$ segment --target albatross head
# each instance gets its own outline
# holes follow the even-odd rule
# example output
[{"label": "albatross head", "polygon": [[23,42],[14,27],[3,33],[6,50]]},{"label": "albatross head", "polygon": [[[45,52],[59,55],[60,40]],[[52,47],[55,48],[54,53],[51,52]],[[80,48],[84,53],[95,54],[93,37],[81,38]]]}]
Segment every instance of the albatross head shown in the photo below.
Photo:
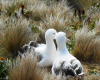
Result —
[{"label": "albatross head", "polygon": [[55,29],[48,29],[45,34],[45,39],[55,39],[55,36],[57,32]]},{"label": "albatross head", "polygon": [[58,32],[55,37],[56,39],[57,44],[62,43],[60,44],[64,43],[69,42],[71,41],[66,37],[66,33],[62,32]]}]

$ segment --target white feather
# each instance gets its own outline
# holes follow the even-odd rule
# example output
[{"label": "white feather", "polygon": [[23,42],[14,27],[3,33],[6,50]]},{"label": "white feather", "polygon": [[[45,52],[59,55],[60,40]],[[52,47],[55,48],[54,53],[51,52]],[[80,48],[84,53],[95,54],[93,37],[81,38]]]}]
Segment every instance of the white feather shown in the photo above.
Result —
[{"label": "white feather", "polygon": [[37,47],[35,48],[35,52],[40,53],[38,54],[42,54],[42,58],[43,57],[41,61],[39,63],[38,61],[38,66],[41,67],[53,66],[52,65],[54,60],[56,56],[56,49],[53,39],[54,41],[55,37],[56,33],[57,33],[55,29],[48,29],[45,34],[45,36],[46,44],[41,44]]},{"label": "white feather", "polygon": [[[66,42],[70,41],[66,38],[66,34],[63,32],[58,32],[56,35],[56,40],[58,49],[57,47],[57,56],[54,61],[52,69],[52,74],[55,76],[59,76],[60,74],[63,78],[68,79],[70,75],[71,77],[71,75],[74,76],[72,75],[76,76],[84,74],[83,73],[83,68],[79,60],[77,60],[74,56],[70,54],[66,46],[65,42],[68,41]],[[79,70],[80,69],[81,73],[80,71],[78,75],[77,70]],[[68,72],[69,69],[69,74]],[[72,70],[72,74],[71,72]]]}]

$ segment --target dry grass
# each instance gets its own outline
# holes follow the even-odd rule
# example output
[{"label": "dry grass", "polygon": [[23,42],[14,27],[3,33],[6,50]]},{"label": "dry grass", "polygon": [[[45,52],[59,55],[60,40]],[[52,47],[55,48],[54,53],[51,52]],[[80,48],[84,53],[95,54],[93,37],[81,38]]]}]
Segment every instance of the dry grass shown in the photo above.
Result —
[{"label": "dry grass", "polygon": [[92,5],[92,1],[90,0],[84,1],[86,0],[81,0],[85,7],[90,7]]},{"label": "dry grass", "polygon": [[99,0],[90,0],[84,1],[86,0],[81,0],[85,8],[86,6],[87,8],[92,6],[92,5],[97,3],[100,2]]},{"label": "dry grass", "polygon": [[16,61],[12,67],[10,67],[10,80],[61,80],[59,79],[58,79],[53,76],[52,76],[51,72],[47,72],[49,71],[45,68],[46,69],[40,69],[37,65],[37,60],[36,56],[33,55],[33,52],[32,54],[30,53],[31,54],[27,53],[26,52],[25,57],[24,55],[22,59],[19,58],[19,56],[16,60]]},{"label": "dry grass", "polygon": [[58,31],[62,31],[66,32],[67,29],[70,24],[71,23],[72,23],[76,21],[76,19],[73,19],[73,22],[71,22],[72,17],[73,17],[73,13],[71,13],[71,11],[69,7],[68,7],[64,1],[59,3],[54,2],[54,3],[51,2],[48,6],[46,2],[37,1],[39,2],[35,2],[37,3],[33,5],[32,10],[31,8],[33,18],[37,19],[38,21],[39,19],[39,23],[36,22],[37,25],[40,25],[36,27],[39,29],[40,36],[41,36],[43,40],[45,38],[43,37],[46,30],[50,28],[53,28],[57,30]]},{"label": "dry grass", "polygon": [[94,21],[98,20],[100,16],[100,12],[98,7],[94,7],[87,9],[86,12],[85,12],[87,17],[90,17],[90,21]]},{"label": "dry grass", "polygon": [[[46,4],[44,2],[40,1],[36,1],[34,5],[32,6],[31,11],[32,11],[31,16],[32,17],[36,20],[43,20],[46,16],[47,13],[50,12],[48,8],[48,6],[46,6]],[[42,3],[42,4],[41,5],[41,3]]]},{"label": "dry grass", "polygon": [[[34,4],[30,10],[31,11],[33,12],[31,13],[33,18],[35,18],[36,20],[36,18],[43,21],[47,16],[52,15],[54,18],[54,16],[58,17],[62,18],[60,17],[65,18],[66,17],[66,13],[69,9],[69,8],[66,4],[65,2],[57,3],[53,1],[49,2],[48,1],[49,5],[47,5],[47,0],[46,2],[42,1],[41,1],[34,2],[37,4]],[[42,4],[41,5],[41,3],[42,3]]]},{"label": "dry grass", "polygon": [[19,65],[12,66],[14,67],[12,68],[11,69],[10,76],[10,80],[43,80],[43,76],[44,77],[42,73],[41,68],[40,70],[37,66],[37,59],[36,61],[35,56],[34,58],[32,54],[28,54],[27,57],[23,57],[23,59],[21,59],[21,61]]},{"label": "dry grass", "polygon": [[97,33],[100,32],[100,18],[97,22],[96,20],[95,31],[97,28]]},{"label": "dry grass", "polygon": [[[37,65],[37,60],[35,56],[32,55],[34,54],[29,53],[31,54],[26,53],[24,57],[23,55],[23,59],[22,57],[21,61],[19,57],[17,58],[15,63],[14,64],[10,69],[10,78],[8,79],[13,80],[61,80],[63,79],[59,76],[58,78],[54,77],[51,73],[51,69],[49,68],[40,69]],[[74,77],[69,80],[74,80],[78,77]]]},{"label": "dry grass", "polygon": [[51,17],[47,16],[45,22],[44,20],[44,24],[42,21],[41,26],[46,29],[53,28],[57,30],[58,31],[65,31],[65,30],[67,27],[66,20],[60,18],[54,17],[52,15],[50,16]]},{"label": "dry grass", "polygon": [[99,59],[100,53],[100,39],[98,36],[97,38],[95,34],[97,33],[95,32],[89,31],[88,28],[84,28],[86,27],[82,28],[82,30],[78,30],[75,35],[75,46],[73,52],[73,53],[76,57],[82,61],[90,62],[99,63],[100,63],[100,57]]},{"label": "dry grass", "polygon": [[11,21],[10,23],[9,21],[7,25],[6,23],[7,28],[6,26],[5,28],[5,24],[2,30],[2,34],[0,35],[2,35],[0,41],[0,55],[4,56],[7,57],[5,56],[13,57],[13,58],[17,56],[18,54],[18,52],[17,52],[20,48],[21,47],[25,44],[27,43],[35,37],[32,38],[32,33],[29,27],[28,28],[26,24],[28,23],[24,24],[22,20],[22,22],[18,21],[16,24],[16,22],[14,23]]},{"label": "dry grass", "polygon": [[[36,66],[37,62],[37,60],[35,56],[34,58],[32,54],[27,54],[26,52],[26,57],[23,57],[23,58],[21,61],[19,57],[16,59],[16,63],[15,65],[15,61],[13,67],[11,67],[11,65],[10,66],[11,68],[9,69],[11,70],[10,75],[10,80],[24,80],[22,79],[27,80],[31,80],[29,79],[34,80],[62,80],[62,78],[61,77],[57,78],[56,78],[53,76],[52,75],[50,71],[49,73],[47,69],[41,69]],[[84,72],[84,78],[83,76],[84,80],[99,80],[100,76],[99,78],[100,72],[100,66],[99,68],[100,64],[94,64],[86,63],[82,63],[83,68]],[[71,77],[71,80],[75,80],[74,76],[72,79]],[[93,73],[90,72],[93,71]]]},{"label": "dry grass", "polygon": [[7,10],[7,14],[9,12],[13,13],[13,12],[21,7],[21,5],[22,3],[25,7],[26,9],[27,7],[28,6],[30,5],[33,4],[34,1],[37,1],[35,0],[19,0],[21,1],[17,0],[13,0],[7,1],[8,0],[4,0],[0,3],[2,3],[2,11],[3,11]]},{"label": "dry grass", "polygon": [[[96,63],[100,63],[100,57],[99,59],[100,53],[100,29],[100,19],[99,21],[100,16],[100,12],[98,7],[96,7],[88,8],[92,5],[98,2],[100,0],[94,0],[96,1],[90,0],[86,0],[88,1],[82,0],[79,1],[82,1],[86,10],[85,8],[85,13],[84,17],[85,17],[83,20],[79,21],[79,17],[74,15],[74,10],[67,6],[66,3],[67,2],[58,2],[55,0],[9,0],[2,0],[1,4],[0,5],[1,12],[0,21],[0,56],[3,55],[11,56],[12,57],[16,57],[18,49],[27,43],[32,39],[35,37],[31,38],[32,34],[34,36],[29,29],[32,27],[35,28],[37,35],[39,30],[39,32],[41,40],[41,42],[45,42],[44,37],[45,31],[49,28],[54,28],[58,31],[61,31],[66,32],[68,38],[71,38],[74,42],[74,33],[75,35],[75,46],[73,46],[73,44],[70,45],[71,48],[74,47],[73,54],[79,59],[83,61]],[[11,80],[35,80],[58,80],[52,76],[51,73],[52,72],[47,72],[47,68],[46,70],[42,69],[42,70],[37,67],[36,65],[37,61],[31,57],[27,55],[27,57],[22,59],[20,64],[20,59],[17,61],[19,61],[17,65],[18,66],[12,66],[15,68],[11,68],[11,72],[10,74]],[[90,16],[90,20],[88,26],[90,28],[92,24],[92,22],[95,27],[92,31],[87,28],[83,28],[78,30],[76,30],[82,26],[83,26],[83,21]],[[88,72],[87,68],[84,67],[85,70],[87,70],[87,73],[85,73],[85,80],[99,80],[99,79],[98,75],[91,74],[93,75],[88,74]],[[21,4],[22,4],[26,7],[24,8],[25,14],[28,13],[29,13],[29,19],[24,19],[27,17],[21,15]],[[74,3],[78,9],[82,9],[83,7],[77,4],[79,0],[75,0],[71,0],[73,3],[73,1],[76,3]],[[15,12],[16,12],[18,16],[20,16],[21,17],[16,19]],[[9,17],[8,18],[9,13],[10,12],[13,14]],[[29,26],[31,26],[30,27],[26,27]],[[13,63],[16,64],[16,62]],[[83,64],[86,65],[88,64]]]},{"label": "dry grass", "polygon": [[100,78],[99,74],[100,76],[100,66],[99,68],[100,64],[94,64],[86,63],[82,63],[83,67],[84,76],[84,80],[99,80]]}]

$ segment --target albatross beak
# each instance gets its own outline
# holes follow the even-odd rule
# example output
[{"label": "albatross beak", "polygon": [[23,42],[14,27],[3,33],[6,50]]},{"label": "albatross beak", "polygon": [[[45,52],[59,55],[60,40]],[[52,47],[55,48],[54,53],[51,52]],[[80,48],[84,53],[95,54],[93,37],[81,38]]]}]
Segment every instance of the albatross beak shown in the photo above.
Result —
[{"label": "albatross beak", "polygon": [[65,43],[67,42],[70,43],[70,39],[66,38],[66,42]]},{"label": "albatross beak", "polygon": [[55,45],[56,47],[56,51],[57,49],[57,44],[55,39],[54,40]]}]

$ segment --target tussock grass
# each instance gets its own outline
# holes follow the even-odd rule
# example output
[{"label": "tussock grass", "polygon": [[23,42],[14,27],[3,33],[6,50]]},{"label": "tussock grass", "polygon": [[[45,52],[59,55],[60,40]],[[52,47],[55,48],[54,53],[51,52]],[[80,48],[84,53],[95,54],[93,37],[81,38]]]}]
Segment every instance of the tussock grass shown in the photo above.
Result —
[{"label": "tussock grass", "polygon": [[75,56],[82,61],[91,62],[96,63],[100,63],[100,57],[99,59],[100,53],[100,48],[99,50],[100,46],[100,39],[98,36],[97,38],[95,34],[97,33],[95,32],[89,31],[89,29],[84,27],[84,28],[81,29],[83,30],[77,30],[76,34],[75,35],[75,46],[73,52],[74,56]]},{"label": "tussock grass", "polygon": [[[24,14],[25,16],[28,10],[29,14],[31,12],[29,11],[32,7],[32,5],[36,4],[34,3],[41,1],[39,0],[9,0],[11,1],[6,0],[2,0],[1,5],[2,3],[2,9],[1,9],[3,14],[5,14],[9,16],[13,15],[14,16],[16,12],[16,11],[20,11],[20,13],[21,13],[22,8],[21,7],[23,4],[24,8]],[[20,15],[21,15],[21,14],[20,14]]]},{"label": "tussock grass", "polygon": [[[47,0],[46,2],[40,1],[36,1],[38,2],[34,2],[37,4],[34,4],[30,10],[31,12],[32,10],[31,16],[32,14],[32,17],[36,19],[36,18],[42,20],[44,20],[47,16],[48,15],[52,15],[58,17],[58,14],[60,18],[61,17],[65,18],[66,14],[66,13],[69,9],[70,8],[66,5],[65,1],[58,3],[52,1],[48,2],[49,4],[48,6],[47,4]],[[41,3],[42,3],[42,4],[41,5]],[[65,15],[64,16],[64,14],[65,14]]]},{"label": "tussock grass", "polygon": [[4,28],[2,30],[2,34],[0,35],[2,35],[0,39],[0,55],[4,56],[8,56],[14,58],[18,55],[18,52],[17,52],[20,48],[21,47],[25,44],[29,42],[31,40],[35,38],[33,37],[32,39],[32,33],[29,27],[28,28],[26,24],[28,23],[25,24],[24,22],[26,21],[23,22],[22,20],[22,23],[19,21],[16,23],[9,22],[9,23],[5,25],[7,26],[6,28],[4,24]]},{"label": "tussock grass", "polygon": [[[10,72],[10,80],[62,80],[62,78],[60,76],[57,78],[52,75],[50,71],[49,73],[48,70],[46,68],[44,69],[39,68],[37,65],[37,60],[35,56],[32,55],[34,54],[29,53],[31,54],[26,53],[24,57],[23,55],[23,58],[20,60],[19,56],[16,60],[16,63],[18,64],[15,64],[11,67]],[[79,77],[74,77],[69,80],[74,80],[78,78]]]},{"label": "tussock grass", "polygon": [[42,74],[43,76],[41,69],[40,70],[37,66],[37,61],[35,57],[31,54],[28,54],[28,56],[27,54],[25,58],[24,56],[21,60],[20,64],[18,65],[13,66],[13,68],[11,68],[10,76],[10,80],[43,80],[44,75],[43,77]]},{"label": "tussock grass", "polygon": [[[46,30],[50,28],[53,28],[57,30],[58,31],[66,31],[66,29],[67,29],[71,22],[71,19],[69,22],[69,18],[72,18],[73,14],[69,13],[71,12],[70,8],[65,4],[67,3],[63,1],[58,3],[54,2],[53,5],[51,0],[51,2],[48,6],[47,3],[43,2],[38,2],[40,1],[36,2],[35,6],[34,4],[31,10],[32,12],[32,17],[37,20],[39,20],[38,26],[37,27],[39,30],[40,35],[43,40],[45,38],[43,37]],[[76,19],[72,20],[75,21],[75,20]]]},{"label": "tussock grass", "polygon": [[46,15],[49,11],[50,13],[48,6],[46,6],[46,5],[43,1],[41,5],[41,1],[37,1],[36,4],[33,5],[31,9],[32,12],[31,15],[35,20],[41,20],[46,17]]},{"label": "tussock grass", "polygon": [[86,15],[88,18],[89,16],[91,21],[95,21],[99,19],[100,15],[100,11],[98,7],[90,7],[90,8],[86,10]]},{"label": "tussock grass", "polygon": [[26,52],[25,57],[24,55],[22,59],[19,58],[19,56],[16,60],[16,63],[18,64],[14,64],[10,69],[10,80],[62,80],[60,78],[58,79],[53,76],[52,75],[50,71],[49,73],[47,69],[42,69],[37,66],[37,60],[36,56],[32,55],[35,53],[29,53],[31,54],[27,53]]},{"label": "tussock grass", "polygon": [[86,0],[81,0],[82,4],[83,2],[84,7],[87,7],[88,8],[94,5],[99,2],[100,2],[99,0],[90,0],[84,1]]},{"label": "tussock grass", "polygon": [[66,24],[67,26],[66,22],[65,24],[66,20],[60,18],[54,17],[52,15],[49,17],[47,16],[45,21],[43,22],[45,23],[41,23],[42,25],[41,26],[46,29],[51,28],[53,28],[57,30],[58,31],[64,31],[66,28]]},{"label": "tussock grass", "polygon": [[100,18],[97,22],[96,20],[95,31],[97,28],[97,33],[100,32]]}]

